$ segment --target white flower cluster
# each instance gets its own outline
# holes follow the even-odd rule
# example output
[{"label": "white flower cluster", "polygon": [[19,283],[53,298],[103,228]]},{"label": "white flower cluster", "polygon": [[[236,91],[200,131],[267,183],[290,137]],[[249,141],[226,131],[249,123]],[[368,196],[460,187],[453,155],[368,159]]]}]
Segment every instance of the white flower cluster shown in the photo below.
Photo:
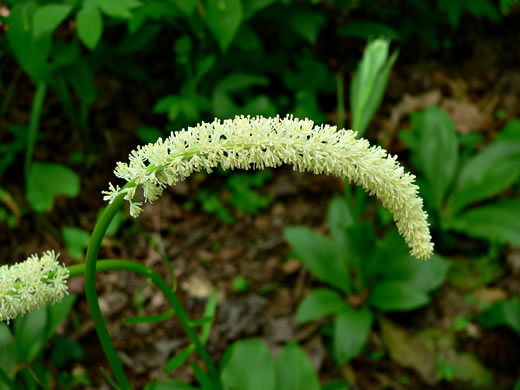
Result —
[{"label": "white flower cluster", "polygon": [[152,202],[157,199],[165,188],[184,179],[194,172],[205,170],[208,174],[219,165],[224,169],[260,169],[288,164],[294,165],[294,170],[346,177],[352,182],[361,186],[372,195],[376,195],[394,216],[399,231],[411,249],[411,254],[422,259],[428,258],[433,250],[426,214],[422,209],[423,201],[417,196],[418,188],[414,183],[415,176],[405,171],[384,149],[370,145],[366,139],[355,139],[357,133],[327,125],[317,126],[309,119],[299,120],[290,116],[283,118],[245,117],[241,116],[234,119],[204,123],[172,134],[165,140],[159,139],[156,143],[138,147],[129,156],[130,164],[119,162],[115,170],[115,175],[132,183],[123,188],[115,187],[110,183],[110,190],[104,192],[104,199],[111,202],[123,192],[130,203],[130,214],[136,218],[142,210],[142,203],[134,200],[137,189],[142,188],[145,201]]},{"label": "white flower cluster", "polygon": [[68,269],[58,263],[56,254],[52,251],[47,251],[40,258],[36,255],[32,255],[23,262],[18,263],[11,266],[6,265],[0,266],[0,321],[9,320],[48,303],[55,303],[61,300],[64,295],[68,294],[66,281],[69,275]]}]

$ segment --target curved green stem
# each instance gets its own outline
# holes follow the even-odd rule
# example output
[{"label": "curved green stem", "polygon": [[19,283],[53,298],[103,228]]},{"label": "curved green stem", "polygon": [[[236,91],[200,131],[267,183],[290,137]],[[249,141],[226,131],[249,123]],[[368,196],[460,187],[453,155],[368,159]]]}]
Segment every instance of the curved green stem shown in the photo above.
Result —
[{"label": "curved green stem", "polygon": [[[134,272],[151,279],[165,295],[175,311],[184,329],[203,361],[210,375],[221,388],[218,372],[192,326],[183,306],[165,280],[150,268],[135,262],[127,260],[106,260],[98,262],[99,251],[103,237],[110,223],[124,202],[124,194],[121,194],[104,210],[90,238],[86,256],[85,263],[69,267],[72,276],[77,276],[85,272],[85,291],[91,316],[104,351],[117,381],[123,390],[131,388],[111,340],[99,306],[96,288],[96,271],[115,270],[124,270]],[[122,188],[134,186],[134,182],[129,182]]]},{"label": "curved green stem", "polygon": [[[177,296],[173,292],[171,288],[165,280],[151,268],[134,261],[129,260],[107,259],[103,259],[96,262],[96,271],[99,272],[114,270],[119,270],[133,272],[150,279],[162,292],[166,297],[173,308],[182,326],[204,362],[211,376],[218,381],[218,372],[202,343],[190,323],[189,318]],[[68,267],[71,277],[82,275],[86,267],[85,264],[72,265]]]},{"label": "curved green stem", "polygon": [[85,292],[91,316],[99,339],[102,345],[104,352],[111,367],[115,377],[122,390],[130,390],[131,386],[124,372],[121,362],[118,357],[112,342],[99,305],[96,287],[96,265],[102,240],[110,223],[124,202],[124,195],[120,195],[110,204],[105,209],[96,225],[89,241],[85,261]]}]

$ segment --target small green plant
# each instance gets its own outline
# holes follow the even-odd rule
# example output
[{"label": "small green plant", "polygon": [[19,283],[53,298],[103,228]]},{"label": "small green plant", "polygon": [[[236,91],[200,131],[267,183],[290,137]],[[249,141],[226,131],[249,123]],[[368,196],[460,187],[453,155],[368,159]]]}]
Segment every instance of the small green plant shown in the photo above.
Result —
[{"label": "small green plant", "polygon": [[513,297],[507,300],[496,302],[480,314],[479,320],[480,324],[488,328],[504,325],[509,327],[519,334],[520,334],[520,302],[518,297]]},{"label": "small green plant", "polygon": [[405,247],[394,230],[387,233],[381,240],[377,240],[373,227],[368,222],[360,223],[358,211],[343,197],[337,196],[331,202],[328,213],[328,224],[332,240],[305,227],[296,226],[285,228],[285,236],[297,258],[301,260],[315,277],[330,286],[313,289],[298,307],[297,320],[300,324],[324,317],[333,316],[333,349],[336,360],[342,364],[358,356],[364,345],[372,328],[374,318],[380,313],[413,310],[427,305],[430,301],[430,294],[444,282],[449,266],[442,257],[436,254],[425,264],[420,264],[412,260]]},{"label": "small green plant", "polygon": [[419,180],[421,191],[431,216],[433,224],[443,230],[455,230],[476,238],[484,239],[494,242],[520,245],[520,201],[513,188],[510,195],[504,194],[520,179],[520,120],[511,120],[494,140],[480,152],[476,153],[474,147],[468,154],[467,149],[461,148],[461,138],[455,131],[454,123],[443,109],[436,107],[432,107],[425,111],[411,115],[414,132],[401,132],[401,137],[411,149],[411,162],[421,174]]},{"label": "small green plant", "polygon": [[[62,375],[55,379],[50,366],[60,367],[67,363],[81,358],[83,353],[80,344],[61,336],[55,336],[56,328],[62,323],[69,313],[75,301],[75,297],[67,296],[60,303],[53,306],[41,308],[14,320],[12,328],[0,322],[0,390],[7,390],[49,388],[57,380],[60,388],[67,389],[79,384],[85,384],[83,378],[75,378],[70,375]],[[44,351],[48,341],[53,347],[48,351]]]}]

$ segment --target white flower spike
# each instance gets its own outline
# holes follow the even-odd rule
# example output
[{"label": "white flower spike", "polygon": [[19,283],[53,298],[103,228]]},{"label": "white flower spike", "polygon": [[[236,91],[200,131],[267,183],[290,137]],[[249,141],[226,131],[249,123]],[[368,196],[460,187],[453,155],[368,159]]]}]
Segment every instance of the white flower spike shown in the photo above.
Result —
[{"label": "white flower spike", "polygon": [[347,177],[349,181],[362,186],[370,195],[376,195],[387,209],[393,214],[399,231],[411,249],[411,254],[420,259],[429,258],[433,250],[426,214],[422,209],[423,200],[417,196],[418,188],[414,183],[415,176],[407,172],[385,150],[377,146],[371,146],[367,140],[355,138],[358,133],[328,125],[316,126],[310,119],[299,120],[291,116],[270,118],[237,116],[233,119],[203,123],[172,134],[164,141],[160,138],[156,143],[139,147],[130,153],[128,164],[119,162],[114,172],[117,177],[133,182],[135,186],[121,189],[110,184],[110,190],[104,192],[104,199],[111,202],[122,192],[130,203],[130,214],[136,218],[142,210],[142,203],[133,201],[137,190],[142,188],[145,201],[152,202],[158,198],[166,187],[181,181],[194,172],[205,170],[209,173],[219,165],[224,169],[263,169],[267,167],[277,167],[283,164],[291,164],[298,171]]},{"label": "white flower spike", "polygon": [[33,255],[23,262],[18,263],[10,266],[4,265],[0,267],[0,321],[10,321],[18,316],[47,304],[59,302],[68,292],[66,282],[69,275],[68,269],[64,266],[59,264],[57,260],[57,256],[54,251],[47,251],[40,257]]}]

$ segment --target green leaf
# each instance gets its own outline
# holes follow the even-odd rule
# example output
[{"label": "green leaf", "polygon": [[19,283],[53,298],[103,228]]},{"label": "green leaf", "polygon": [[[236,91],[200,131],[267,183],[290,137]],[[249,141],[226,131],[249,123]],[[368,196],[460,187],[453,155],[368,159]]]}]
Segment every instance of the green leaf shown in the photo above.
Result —
[{"label": "green leaf", "polygon": [[2,322],[0,322],[0,351],[3,351],[0,354],[0,368],[9,378],[13,377],[16,366],[17,360],[17,349],[14,337],[13,337],[8,326]]},{"label": "green leaf", "polygon": [[445,111],[438,107],[431,107],[418,117],[416,123],[419,128],[417,129],[420,133],[418,147],[413,153],[418,155],[418,160],[420,164],[420,169],[432,187],[434,206],[439,210],[447,191],[451,186],[457,168],[458,158],[458,141],[455,132],[454,123]]},{"label": "green leaf", "polygon": [[51,34],[65,19],[69,14],[72,9],[72,6],[63,4],[50,4],[39,8],[38,8],[34,14],[33,21],[33,32],[36,39],[38,39],[45,34]]},{"label": "green leaf", "polygon": [[364,308],[357,310],[349,306],[347,310],[337,316],[334,325],[334,354],[339,364],[343,364],[358,356],[367,340],[371,330],[373,321],[373,314],[368,308]]},{"label": "green leaf", "polygon": [[503,129],[497,136],[495,139],[495,143],[497,141],[516,142],[520,142],[520,119],[514,119],[509,121]]},{"label": "green leaf", "polygon": [[182,365],[189,357],[195,350],[194,344],[190,344],[189,346],[177,353],[176,353],[174,357],[169,360],[166,364],[164,368],[164,372],[166,373],[174,370]]},{"label": "green leaf", "polygon": [[349,307],[343,298],[333,290],[323,288],[321,289],[315,289],[308,294],[298,307],[296,316],[298,323],[304,323],[319,318],[340,313],[349,309]]},{"label": "green leaf", "polygon": [[319,380],[316,372],[310,360],[300,346],[294,342],[289,342],[282,350],[279,354],[275,362],[276,376],[276,390],[320,390]]},{"label": "green leaf", "polygon": [[419,308],[425,305],[429,302],[429,298],[425,292],[417,288],[413,284],[397,281],[384,281],[375,285],[371,291],[367,303],[370,305],[384,312],[391,311],[407,311]]},{"label": "green leaf", "polygon": [[83,251],[87,248],[90,238],[90,233],[83,229],[78,228],[74,227],[62,227],[62,236],[70,256],[76,260],[81,260],[84,255]]},{"label": "green leaf", "polygon": [[277,1],[278,0],[247,0],[243,2],[243,7],[244,19],[247,19],[254,15],[255,13],[264,8]]},{"label": "green leaf", "polygon": [[452,201],[449,206],[449,210],[454,215],[470,204],[486,199],[502,192],[516,182],[520,176],[520,141],[515,142],[507,141],[496,141],[484,150],[468,160],[463,166],[457,179]]},{"label": "green leaf", "polygon": [[34,162],[31,167],[31,171],[27,180],[26,189],[26,195],[28,201],[35,211],[40,212],[44,212],[50,210],[53,206],[54,198],[60,195],[64,195],[70,197],[74,197],[79,194],[80,186],[79,179],[76,173],[68,167],[58,164],[52,163]]},{"label": "green leaf", "polygon": [[381,102],[383,97],[390,71],[398,56],[398,51],[395,51],[388,59],[389,41],[382,39],[377,39],[369,43],[353,77],[350,92],[352,117],[353,115],[352,128],[362,136]]},{"label": "green leaf", "polygon": [[319,35],[319,33],[326,20],[323,14],[315,12],[316,11],[305,9],[297,9],[290,13],[289,19],[288,21],[291,28],[311,44],[315,44]]},{"label": "green leaf", "polygon": [[53,363],[60,367],[72,361],[81,359],[83,356],[83,349],[79,343],[75,341],[65,337],[61,336],[56,336],[53,341],[53,345],[52,349],[51,356]]},{"label": "green leaf", "polygon": [[76,300],[76,296],[72,295],[68,295],[63,298],[62,301],[53,305],[47,306],[48,312],[47,324],[46,325],[45,341],[51,338],[54,333],[59,325],[64,321],[66,317],[69,313]]},{"label": "green leaf", "polygon": [[27,314],[14,320],[14,331],[16,340],[18,359],[19,362],[30,362],[36,358],[43,348],[47,340],[46,336],[47,332],[46,328],[47,324],[48,314],[46,307],[40,309]]},{"label": "green leaf", "polygon": [[347,263],[339,251],[337,246],[323,236],[312,232],[309,228],[296,226],[294,227],[287,227],[284,232],[286,238],[296,255],[309,269],[317,278],[343,290],[347,291],[351,282],[349,273]]},{"label": "green leaf", "polygon": [[197,0],[169,0],[171,1],[187,16],[191,15],[196,8],[197,2]]},{"label": "green leaf", "polygon": [[243,18],[242,4],[240,0],[208,0],[206,7],[206,22],[210,31],[216,39],[223,53],[227,50],[239,28]]},{"label": "green leaf", "polygon": [[143,5],[139,0],[112,0],[108,1],[104,0],[84,0],[84,7],[99,7],[103,13],[114,18],[128,19],[132,18],[132,10]]},{"label": "green leaf", "polygon": [[402,238],[394,228],[392,231],[386,234],[382,242],[378,245],[377,250],[374,255],[365,260],[365,267],[366,277],[369,283],[377,284],[380,279],[391,281],[398,281],[407,283],[419,290],[426,293],[434,290],[441,286],[446,279],[449,268],[449,263],[441,256],[435,253],[428,261],[420,261],[410,255],[407,247]]},{"label": "green leaf", "polygon": [[484,239],[501,243],[509,243],[520,247],[520,199],[509,199],[495,202],[485,206],[474,208],[450,220],[449,228],[462,232],[472,237]]},{"label": "green leaf", "polygon": [[227,362],[221,372],[221,379],[225,390],[236,390],[240,389],[255,390],[275,390],[275,366],[271,358],[271,355],[266,345],[259,339],[237,341],[231,348],[231,354]]},{"label": "green leaf", "polygon": [[103,19],[98,7],[83,7],[77,14],[76,19],[78,36],[85,46],[91,50],[93,50],[97,47],[103,32]]},{"label": "green leaf", "polygon": [[329,206],[328,211],[328,226],[334,241],[339,242],[343,241],[346,233],[346,229],[354,225],[354,215],[352,210],[351,210],[347,201],[344,196],[335,196],[332,200]]},{"label": "green leaf", "polygon": [[509,299],[509,300],[497,302],[495,303],[480,315],[479,320],[482,325],[486,327],[494,327],[502,325],[509,326],[519,334],[520,334],[520,302],[515,299]]},{"label": "green leaf", "polygon": [[35,82],[40,82],[48,80],[50,73],[50,68],[48,64],[48,59],[51,47],[51,34],[45,34],[38,39],[35,39],[32,28],[32,24],[33,16],[37,9],[36,3],[31,2],[16,5],[12,10],[7,20],[9,27],[7,34],[7,38],[10,46],[18,62],[25,72],[27,72]]}]

